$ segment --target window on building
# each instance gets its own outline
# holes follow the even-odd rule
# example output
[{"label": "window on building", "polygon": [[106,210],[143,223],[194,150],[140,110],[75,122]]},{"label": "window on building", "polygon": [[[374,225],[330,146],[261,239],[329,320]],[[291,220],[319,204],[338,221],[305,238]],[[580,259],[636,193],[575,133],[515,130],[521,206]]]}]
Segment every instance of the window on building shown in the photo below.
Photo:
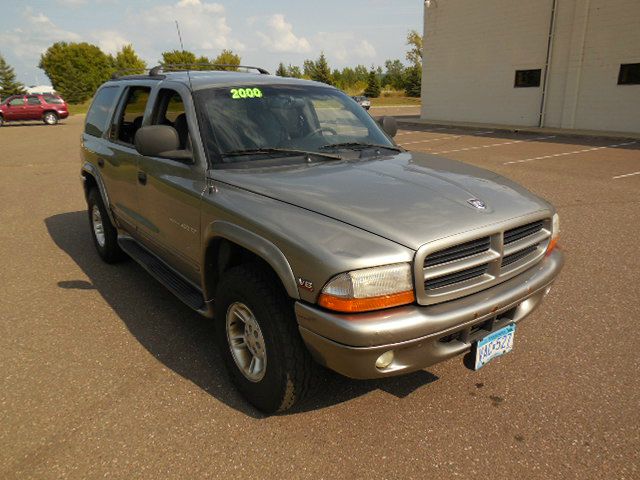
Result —
[{"label": "window on building", "polygon": [[515,75],[514,88],[532,87],[540,87],[541,69],[533,69],[531,70],[516,70]]},{"label": "window on building", "polygon": [[634,85],[640,84],[640,63],[636,63],[632,64],[621,64],[619,74],[618,81],[618,85]]}]

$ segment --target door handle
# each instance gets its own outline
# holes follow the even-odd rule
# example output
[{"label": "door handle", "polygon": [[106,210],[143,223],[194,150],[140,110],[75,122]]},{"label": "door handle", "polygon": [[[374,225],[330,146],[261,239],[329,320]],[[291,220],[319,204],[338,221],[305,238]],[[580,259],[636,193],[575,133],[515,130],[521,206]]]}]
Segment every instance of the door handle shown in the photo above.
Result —
[{"label": "door handle", "polygon": [[137,176],[139,184],[146,185],[147,180],[147,176],[145,172],[141,171],[138,171]]},{"label": "door handle", "polygon": [[98,166],[101,168],[103,168],[105,164],[105,163],[104,159],[100,158],[97,161]]}]

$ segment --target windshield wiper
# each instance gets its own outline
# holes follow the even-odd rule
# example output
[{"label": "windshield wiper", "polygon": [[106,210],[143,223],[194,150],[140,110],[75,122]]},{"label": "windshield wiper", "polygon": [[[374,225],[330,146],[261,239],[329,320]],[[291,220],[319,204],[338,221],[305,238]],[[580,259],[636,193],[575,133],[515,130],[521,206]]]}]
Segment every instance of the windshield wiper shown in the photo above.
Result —
[{"label": "windshield wiper", "polygon": [[344,142],[342,143],[337,143],[329,144],[319,147],[322,150],[335,148],[336,149],[345,148],[343,149],[363,150],[361,149],[371,148],[386,149],[401,152],[405,150],[397,146],[389,145],[384,145],[367,143],[359,142]]},{"label": "windshield wiper", "polygon": [[302,155],[312,157],[319,157],[334,160],[342,160],[341,156],[312,151],[277,148],[256,148],[254,149],[237,150],[221,154],[226,157],[231,156],[240,156],[258,154],[278,154],[290,156],[297,155]]}]

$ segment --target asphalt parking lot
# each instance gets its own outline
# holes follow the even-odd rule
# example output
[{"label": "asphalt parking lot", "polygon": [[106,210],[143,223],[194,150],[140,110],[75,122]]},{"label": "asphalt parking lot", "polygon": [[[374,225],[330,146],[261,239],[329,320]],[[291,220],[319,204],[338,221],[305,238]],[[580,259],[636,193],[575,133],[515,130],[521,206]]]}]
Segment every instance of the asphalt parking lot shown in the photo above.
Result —
[{"label": "asphalt parking lot", "polygon": [[636,342],[640,309],[640,140],[579,138],[403,124],[396,140],[410,150],[434,153],[490,169],[516,181],[555,204],[561,216],[561,244],[566,254],[566,265],[545,304],[517,328],[514,351],[474,374],[457,359],[408,376],[376,381],[352,381],[327,372],[313,398],[292,412],[266,418],[245,404],[226,378],[212,340],[212,325],[185,307],[132,261],[115,266],[101,263],[91,244],[79,176],[79,139],[83,117],[76,116],[53,128],[38,124],[4,126],[0,130],[0,286],[1,321],[0,330],[0,479],[122,478],[394,478],[439,478],[489,476],[496,478],[604,478],[631,479],[640,477],[640,351]]}]

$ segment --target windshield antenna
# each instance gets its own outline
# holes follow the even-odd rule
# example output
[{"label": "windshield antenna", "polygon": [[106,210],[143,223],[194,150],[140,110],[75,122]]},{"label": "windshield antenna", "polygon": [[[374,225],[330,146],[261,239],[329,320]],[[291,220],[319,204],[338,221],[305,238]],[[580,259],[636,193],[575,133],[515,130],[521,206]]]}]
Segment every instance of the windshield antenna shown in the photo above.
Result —
[{"label": "windshield antenna", "polygon": [[[184,48],[180,29],[179,24],[177,20],[174,20],[176,25],[177,32],[180,44],[181,50],[183,52],[184,52]],[[193,91],[190,75],[189,68],[187,65],[187,69],[186,71],[189,83],[190,89]]]}]

